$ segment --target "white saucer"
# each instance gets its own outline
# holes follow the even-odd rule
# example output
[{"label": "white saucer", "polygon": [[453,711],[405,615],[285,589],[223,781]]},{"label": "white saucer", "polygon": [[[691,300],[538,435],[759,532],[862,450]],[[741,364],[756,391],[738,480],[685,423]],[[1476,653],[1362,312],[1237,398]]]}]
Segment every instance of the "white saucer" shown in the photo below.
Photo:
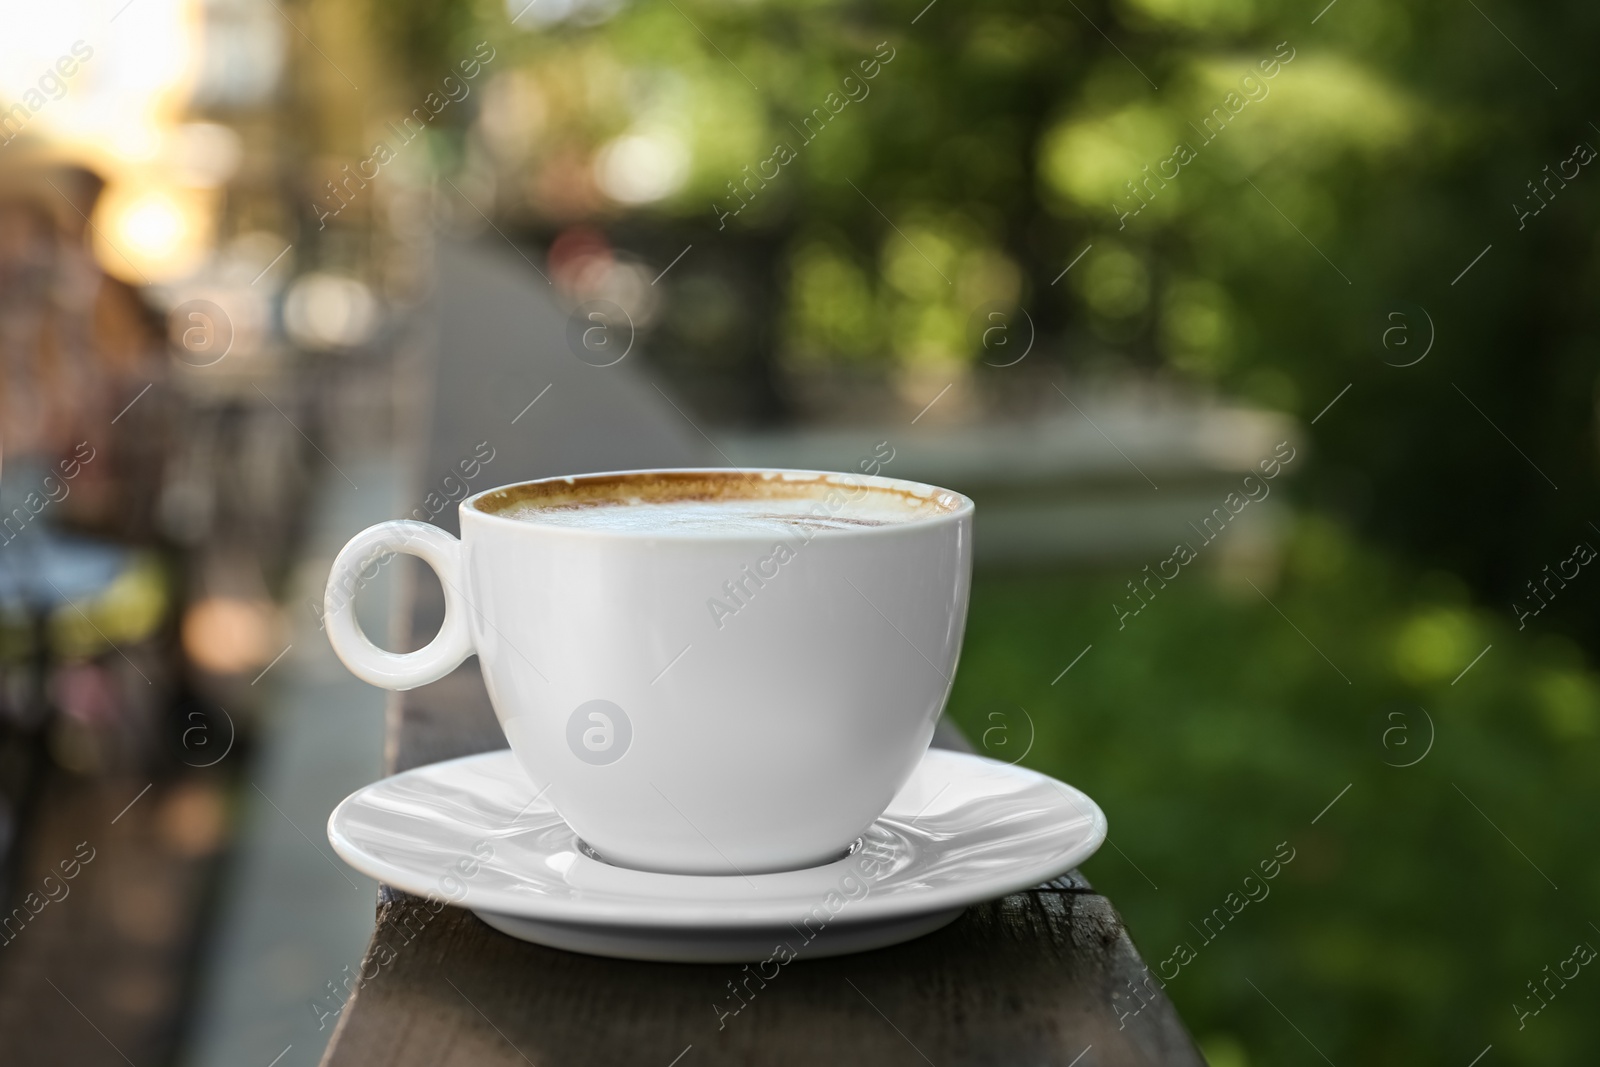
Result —
[{"label": "white saucer", "polygon": [[577,952],[624,958],[689,962],[737,962],[830,956],[881,947],[918,937],[951,922],[966,906],[1039,884],[1075,867],[1094,853],[1106,837],[1107,819],[1084,793],[1037,772],[968,754],[931,748],[885,812],[841,860],[804,870],[743,876],[692,876],[639,871],[608,864],[580,842],[505,750],[425,766],[372,784],[346,798],[330,815],[327,834],[334,848],[349,865],[396,888],[461,905],[510,936]]}]

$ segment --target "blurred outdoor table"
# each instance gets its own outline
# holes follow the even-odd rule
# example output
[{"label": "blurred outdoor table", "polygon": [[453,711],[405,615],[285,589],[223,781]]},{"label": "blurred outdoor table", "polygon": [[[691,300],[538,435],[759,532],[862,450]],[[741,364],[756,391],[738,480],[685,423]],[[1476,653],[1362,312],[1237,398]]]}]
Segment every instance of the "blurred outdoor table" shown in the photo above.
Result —
[{"label": "blurred outdoor table", "polygon": [[[399,946],[343,1006],[324,1067],[535,1064],[539,1067],[632,1063],[697,1067],[707,1064],[961,1064],[1203,1065],[1178,1016],[1147,973],[1112,904],[1074,872],[1043,886],[970,908],[950,926],[905,944],[863,954],[793,962],[737,1015],[720,1021],[714,1005],[724,1002],[739,966],[650,963],[590,957],[523,942],[495,932],[467,910],[447,906],[418,929],[399,926],[426,906],[420,899],[382,886],[374,941]],[[583,365],[562,351],[563,324],[554,303],[495,265],[494,256],[445,250],[439,299],[441,350],[452,355],[428,386],[433,415],[424,485],[482,440],[501,442],[489,485],[555,473],[702,462],[694,432],[673,437],[672,410],[636,381]],[[474,660],[437,684],[394,696],[390,709],[386,764],[390,772],[506,746]],[[441,610],[421,593],[410,619],[414,643],[431,635]],[[547,384],[563,394],[537,418],[518,408]],[[938,743],[964,748],[960,736],[943,728]],[[615,455],[624,441],[637,458]]]}]

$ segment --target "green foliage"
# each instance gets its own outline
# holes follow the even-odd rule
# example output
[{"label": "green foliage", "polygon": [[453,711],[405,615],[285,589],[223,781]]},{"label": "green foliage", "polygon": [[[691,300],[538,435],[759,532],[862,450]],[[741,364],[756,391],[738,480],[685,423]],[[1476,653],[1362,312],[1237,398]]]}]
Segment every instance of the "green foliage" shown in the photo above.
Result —
[{"label": "green foliage", "polygon": [[[591,6],[553,25],[482,0],[407,4],[378,20],[408,59],[458,40],[465,20],[498,43],[522,78],[488,127],[503,208],[514,215],[624,222],[638,241],[670,228],[673,250],[693,239],[698,263],[745,257],[732,273],[775,291],[748,302],[776,326],[748,331],[746,362],[796,367],[962,363],[980,355],[967,318],[988,300],[1022,301],[1041,333],[1031,359],[1081,369],[1158,369],[1199,386],[1314,418],[1347,384],[1352,392],[1316,429],[1325,466],[1306,488],[1317,504],[1460,574],[1502,602],[1583,530],[1594,474],[1596,326],[1583,295],[1599,284],[1591,234],[1600,215],[1600,176],[1555,181],[1550,208],[1523,220],[1516,209],[1582,139],[1600,145],[1589,115],[1600,7],[1567,0],[1532,16],[1507,5],[1343,0],[1318,11],[1284,0],[1123,0],[1062,5],[1026,0],[979,4],[805,0],[743,5],[710,0]],[[587,176],[608,145],[627,134],[643,135],[682,170],[659,196],[620,204],[592,188]],[[1591,614],[1563,605],[1566,625],[1593,643],[1600,635]],[[1382,347],[1395,311],[1405,312],[1404,353]],[[868,80],[860,68],[881,46],[894,56]],[[1435,333],[1432,355],[1414,368],[1392,366],[1418,353]],[[1060,285],[1051,282],[1090,243],[1094,249]],[[1494,248],[1458,282],[1457,275],[1489,244]],[[846,76],[865,94],[847,101]]]},{"label": "green foliage", "polygon": [[[1591,1008],[1600,977],[1586,969],[1521,1031],[1512,1004],[1538,1007],[1528,989],[1583,941],[1599,946],[1600,869],[1589,836],[1600,810],[1600,682],[1570,642],[1472,606],[1460,582],[1444,574],[1411,575],[1321,520],[1300,521],[1279,580],[1228,581],[1186,570],[1119,631],[1112,604],[1128,597],[1121,579],[1096,577],[979,575],[951,712],[982,751],[1012,761],[1035,739],[1023,762],[1085,789],[1109,814],[1112,841],[1086,866],[1086,875],[1118,904],[1149,966],[1173,977],[1165,990],[1219,1064],[1311,1063],[1318,1058],[1261,994],[1265,993],[1334,1063],[1463,1065],[1492,1041],[1497,1063],[1552,1066],[1600,1058]],[[1296,852],[1263,901],[1249,904],[1209,942],[1198,927],[1282,841]],[[1185,967],[1166,962],[1182,942],[1197,954]],[[1054,685],[1051,680],[1089,644],[1093,648]]]},{"label": "green foliage", "polygon": [[[1244,0],[997,0],[993,3],[683,0],[631,3],[597,25],[511,26],[503,8],[408,2],[391,11],[407,57],[452,38],[455,13],[472,13],[518,73],[482,126],[503,210],[542,231],[579,219],[611,225],[640,248],[658,233],[662,264],[692,240],[695,251],[662,284],[701,331],[682,347],[720,353],[743,322],[755,362],[884,368],[976,359],[967,316],[990,299],[1021,301],[1041,333],[1031,361],[1079,372],[1109,367],[1160,374],[1301,416],[1316,457],[1296,491],[1394,555],[1358,547],[1340,527],[1302,523],[1281,585],[1261,585],[1305,637],[1250,589],[1187,573],[1119,633],[1111,607],[1122,583],[1078,576],[980,579],[953,711],[977,738],[1016,739],[1024,706],[1039,731],[1029,762],[1083,786],[1109,809],[1115,841],[1161,890],[1108,847],[1089,872],[1121,905],[1148,958],[1156,964],[1281,840],[1299,851],[1267,901],[1251,906],[1168,987],[1219,1066],[1314,1060],[1302,1040],[1244,979],[1254,981],[1338,1064],[1465,1064],[1492,1040],[1496,1063],[1559,1064],[1600,1057],[1600,1034],[1583,1024],[1589,974],[1519,1032],[1511,1002],[1600,922],[1594,852],[1581,834],[1596,818],[1597,683],[1569,635],[1600,645],[1585,573],[1522,633],[1509,608],[1530,580],[1600,533],[1594,461],[1600,172],[1551,183],[1534,218],[1529,185],[1600,134],[1591,117],[1600,6],[1564,0],[1532,10],[1504,3]],[[685,164],[667,193],[623,203],[594,189],[594,163],[628,135]],[[894,51],[865,94],[809,133],[804,125],[883,42]],[[794,153],[773,178],[750,179],[781,143]],[[1424,735],[1423,707],[1438,733],[1428,757],[1404,769]],[[1049,680],[1089,642],[1096,647],[1056,685]],[[1310,820],[1348,783],[1352,789],[1313,827]]]},{"label": "green foliage", "polygon": [[367,0],[365,6],[368,23],[377,36],[394,71],[406,84],[434,89],[442,76],[454,72],[457,61],[472,54],[473,45],[482,38],[472,36],[494,18],[495,7],[486,0],[450,0],[443,2],[436,0]]}]

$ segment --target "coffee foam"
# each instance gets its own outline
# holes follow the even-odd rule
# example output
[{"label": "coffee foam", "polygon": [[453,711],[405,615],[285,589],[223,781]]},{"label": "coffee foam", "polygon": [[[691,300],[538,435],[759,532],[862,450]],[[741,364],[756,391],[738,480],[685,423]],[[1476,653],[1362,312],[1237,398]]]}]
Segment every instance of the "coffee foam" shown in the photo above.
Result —
[{"label": "coffee foam", "polygon": [[653,472],[649,474],[583,477],[507,487],[482,497],[473,505],[483,512],[541,525],[667,535],[782,533],[791,530],[848,530],[896,524],[950,513],[960,508],[960,498],[929,488],[927,496],[899,486],[870,485],[848,476],[729,472]]},{"label": "coffee foam", "polygon": [[758,533],[779,532],[792,527],[815,529],[845,529],[887,525],[897,520],[886,516],[807,514],[814,501],[746,501],[736,499],[715,501],[637,502],[618,501],[608,505],[582,505],[550,508],[524,505],[501,512],[508,517],[545,525],[650,533]]}]

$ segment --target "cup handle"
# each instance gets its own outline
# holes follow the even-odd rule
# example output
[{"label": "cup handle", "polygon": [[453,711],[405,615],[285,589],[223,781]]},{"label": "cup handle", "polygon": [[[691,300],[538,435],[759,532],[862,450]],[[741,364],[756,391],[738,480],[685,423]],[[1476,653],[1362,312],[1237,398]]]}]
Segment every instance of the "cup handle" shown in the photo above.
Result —
[{"label": "cup handle", "polygon": [[[410,520],[392,520],[372,526],[350,540],[333,562],[324,598],[324,620],[331,645],[339,658],[354,675],[371,684],[391,690],[408,690],[443,678],[475,651],[465,617],[467,606],[462,590],[461,541],[435,526]],[[400,654],[380,649],[371,642],[361,629],[354,610],[355,591],[377,574],[365,574],[382,556],[396,553],[416,556],[433,568],[443,587],[446,609],[441,630],[427,646],[415,652]]]}]

